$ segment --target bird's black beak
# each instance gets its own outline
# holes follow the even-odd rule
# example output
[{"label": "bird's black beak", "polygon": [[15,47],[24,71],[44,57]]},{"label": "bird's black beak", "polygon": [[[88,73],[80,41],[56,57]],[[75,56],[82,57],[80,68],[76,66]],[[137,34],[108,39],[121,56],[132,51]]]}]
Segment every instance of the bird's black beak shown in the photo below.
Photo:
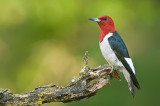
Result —
[{"label": "bird's black beak", "polygon": [[97,18],[90,18],[88,19],[96,22],[101,22],[101,20]]}]

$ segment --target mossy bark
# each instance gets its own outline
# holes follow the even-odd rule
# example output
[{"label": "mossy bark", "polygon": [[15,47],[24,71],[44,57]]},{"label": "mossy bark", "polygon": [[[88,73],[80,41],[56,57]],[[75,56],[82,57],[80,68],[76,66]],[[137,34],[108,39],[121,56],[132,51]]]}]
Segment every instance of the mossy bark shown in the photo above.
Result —
[{"label": "mossy bark", "polygon": [[[72,82],[69,84],[65,86],[61,87],[59,87],[53,84],[42,86],[35,88],[36,89],[32,91],[27,93],[18,94],[14,94],[8,89],[0,89],[0,105],[7,105],[5,104],[12,105],[39,105],[44,103],[57,102],[61,102],[65,103],[73,101],[78,101],[82,99],[86,99],[90,97],[95,95],[99,89],[108,84],[110,84],[109,81],[109,80],[106,75],[108,74],[111,76],[109,77],[120,79],[120,78],[116,70],[112,71],[112,66],[100,66],[96,68],[92,69],[89,68],[88,63],[88,52],[86,52],[84,57],[83,68],[83,72],[80,73],[80,77],[79,80]],[[110,74],[109,74],[111,71],[113,72]]]}]

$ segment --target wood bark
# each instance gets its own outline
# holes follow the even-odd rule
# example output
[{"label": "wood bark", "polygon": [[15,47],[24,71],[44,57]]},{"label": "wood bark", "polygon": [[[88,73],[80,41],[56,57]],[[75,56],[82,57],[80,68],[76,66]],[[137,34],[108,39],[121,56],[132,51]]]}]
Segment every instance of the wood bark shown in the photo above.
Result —
[{"label": "wood bark", "polygon": [[39,105],[44,103],[57,102],[61,102],[65,103],[73,101],[77,101],[88,98],[95,95],[99,89],[100,89],[106,85],[110,84],[108,76],[110,76],[110,78],[115,78],[119,80],[120,80],[120,78],[116,70],[118,69],[118,66],[113,66],[115,67],[108,65],[101,66],[91,69],[88,65],[88,52],[86,52],[83,61],[83,66],[80,72],[80,76],[79,79],[74,78],[71,83],[65,86],[59,87],[53,84],[42,86],[36,88],[32,91],[26,93],[18,94],[14,94],[9,90],[11,89],[0,89],[0,105],[2,105],[2,106],[7,104],[14,105],[22,105],[20,106],[27,105]]}]

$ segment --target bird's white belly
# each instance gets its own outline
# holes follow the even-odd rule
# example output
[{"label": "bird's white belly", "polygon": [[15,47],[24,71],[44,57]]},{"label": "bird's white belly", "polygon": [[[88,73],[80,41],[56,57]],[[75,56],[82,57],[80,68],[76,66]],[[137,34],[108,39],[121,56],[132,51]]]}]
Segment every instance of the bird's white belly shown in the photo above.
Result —
[{"label": "bird's white belly", "polygon": [[105,36],[103,40],[100,44],[100,48],[103,55],[106,60],[110,65],[115,65],[122,66],[124,65],[120,62],[122,61],[119,61],[113,50],[112,50],[108,41],[108,38],[111,36],[106,35],[108,36]]}]

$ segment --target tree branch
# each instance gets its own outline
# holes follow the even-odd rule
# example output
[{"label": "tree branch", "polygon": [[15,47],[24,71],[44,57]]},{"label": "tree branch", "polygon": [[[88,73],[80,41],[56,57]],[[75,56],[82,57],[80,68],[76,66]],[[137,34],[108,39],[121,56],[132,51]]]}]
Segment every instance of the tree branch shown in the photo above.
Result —
[{"label": "tree branch", "polygon": [[[34,90],[30,92],[19,94],[14,94],[8,89],[0,89],[0,105],[4,105],[9,104],[14,105],[12,104],[31,105],[40,104],[54,102],[62,102],[64,103],[74,101],[79,101],[79,100],[88,98],[95,95],[99,89],[108,84],[110,84],[109,80],[106,75],[108,75],[112,78],[116,78],[120,80],[120,78],[116,70],[112,70],[113,68],[113,67],[108,65],[102,66],[100,66],[96,68],[90,69],[88,65],[88,52],[86,52],[83,61],[83,67],[80,72],[80,77],[77,81],[75,77],[73,78],[71,83],[63,87],[59,87],[53,84],[38,87]],[[110,73],[111,71],[111,75]]]}]

